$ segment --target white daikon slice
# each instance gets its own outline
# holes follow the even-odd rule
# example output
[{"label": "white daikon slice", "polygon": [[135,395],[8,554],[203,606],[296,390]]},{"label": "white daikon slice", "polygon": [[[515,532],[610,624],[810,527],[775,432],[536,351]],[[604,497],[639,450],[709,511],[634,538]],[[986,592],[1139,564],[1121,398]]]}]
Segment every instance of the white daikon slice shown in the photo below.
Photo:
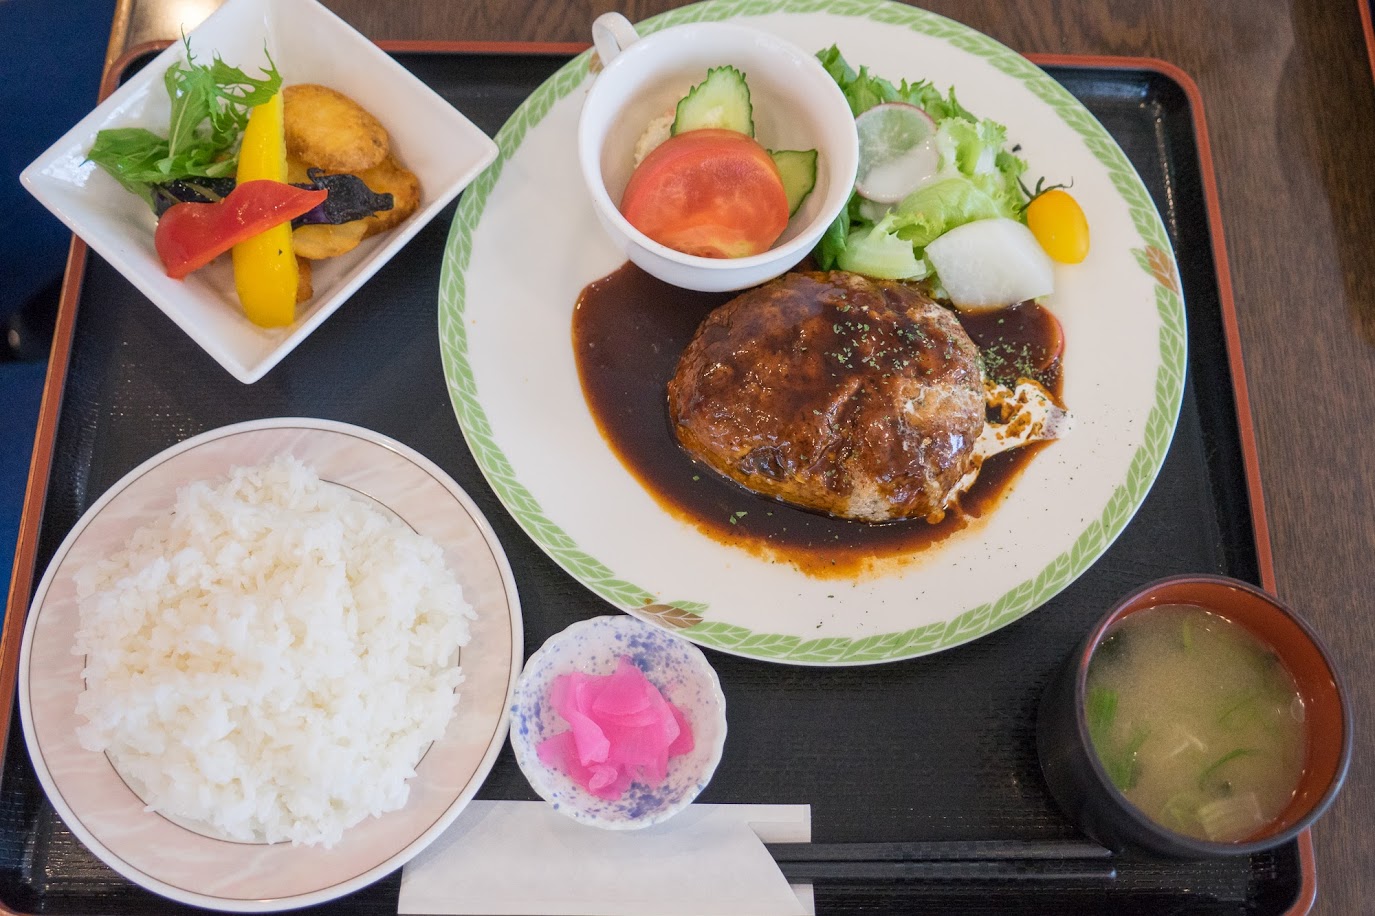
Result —
[{"label": "white daikon slice", "polygon": [[960,309],[984,309],[1000,307],[1050,294],[1054,284],[1053,264],[1028,228],[1013,219],[998,218],[972,222],[948,231],[927,245],[925,251],[951,301]]}]

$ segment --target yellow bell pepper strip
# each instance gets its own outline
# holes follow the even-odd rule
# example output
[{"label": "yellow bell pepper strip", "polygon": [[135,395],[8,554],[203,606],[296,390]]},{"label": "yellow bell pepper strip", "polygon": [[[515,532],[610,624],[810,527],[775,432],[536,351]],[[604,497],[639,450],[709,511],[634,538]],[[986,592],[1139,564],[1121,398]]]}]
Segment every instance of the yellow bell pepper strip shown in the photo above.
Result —
[{"label": "yellow bell pepper strip", "polygon": [[[236,289],[247,317],[261,327],[276,327],[288,325],[294,321],[296,293],[299,281],[298,268],[292,246],[290,222],[283,222],[234,246],[232,254]],[[287,183],[287,174],[282,95],[279,91],[267,101],[251,110],[240,148],[237,181],[241,183],[263,179]]]},{"label": "yellow bell pepper strip", "polygon": [[224,199],[214,202],[181,202],[167,209],[160,219],[154,237],[155,247],[168,275],[176,279],[182,279],[238,244],[284,222],[288,222],[322,204],[328,196],[327,190],[308,190],[272,181],[258,180],[238,184]]}]

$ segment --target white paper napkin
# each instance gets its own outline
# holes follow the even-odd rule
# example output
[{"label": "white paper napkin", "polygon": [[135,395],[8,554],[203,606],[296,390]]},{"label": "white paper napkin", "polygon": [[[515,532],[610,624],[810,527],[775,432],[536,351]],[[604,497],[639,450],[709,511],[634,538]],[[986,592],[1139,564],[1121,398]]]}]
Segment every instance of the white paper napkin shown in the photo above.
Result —
[{"label": "white paper napkin", "polygon": [[450,914],[460,916],[800,916],[814,914],[810,884],[791,888],[762,843],[810,842],[810,806],[693,805],[665,823],[639,831],[606,831],[574,822],[542,802],[473,801],[443,835],[404,868],[398,906],[400,914]]}]

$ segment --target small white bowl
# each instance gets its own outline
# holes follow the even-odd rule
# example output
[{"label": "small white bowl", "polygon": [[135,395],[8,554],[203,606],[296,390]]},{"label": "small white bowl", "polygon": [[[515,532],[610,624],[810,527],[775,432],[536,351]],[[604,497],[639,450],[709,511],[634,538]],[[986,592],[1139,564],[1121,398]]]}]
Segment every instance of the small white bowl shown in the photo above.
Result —
[{"label": "small white bowl", "polygon": [[[813,55],[770,33],[743,26],[720,23],[698,23],[675,26],[640,39],[625,17],[612,13],[597,18],[592,30],[598,53],[606,67],[596,77],[580,115],[578,142],[579,163],[599,220],[614,243],[638,266],[667,283],[690,289],[716,292],[747,288],[783,274],[806,256],[849,199],[858,167],[858,140],[853,116],[843,93]],[[750,89],[757,138],[769,149],[818,149],[818,182],[778,242],[767,252],[745,258],[719,259],[686,255],[650,239],[631,225],[619,211],[619,202],[633,170],[634,144],[649,122],[668,111],[692,84],[702,81],[708,68],[730,64],[745,73]]]},{"label": "small white bowl", "polygon": [[388,130],[397,158],[421,180],[422,197],[418,210],[397,228],[369,239],[346,255],[313,264],[314,297],[300,308],[295,323],[282,329],[263,329],[248,321],[239,304],[225,257],[179,282],[167,276],[154,248],[155,215],[144,201],[127,191],[85,157],[99,129],[143,126],[165,137],[171,108],[162,75],[186,55],[181,41],[161,53],[24,170],[20,180],[33,195],[120,272],[241,383],[256,382],[342,304],[495,158],[496,145],[461,113],[360,33],[314,0],[230,0],[188,35],[196,61],[208,64],[217,52],[226,62],[255,76],[270,54],[285,83],[321,83],[344,93],[375,114]]},{"label": "small white bowl", "polygon": [[[638,829],[660,823],[687,807],[709,782],[721,758],[727,729],[724,698],[716,673],[700,649],[666,629],[627,615],[614,615],[580,621],[550,638],[527,662],[515,688],[511,706],[510,738],[517,762],[536,792],[559,812],[585,824],[612,830]],[[550,690],[556,677],[577,672],[598,676],[613,674],[621,656],[629,657],[691,724],[694,740],[693,751],[670,759],[665,783],[655,789],[636,781],[620,800],[596,798],[562,773],[545,765],[536,754],[539,743],[570,728],[550,703]]]}]

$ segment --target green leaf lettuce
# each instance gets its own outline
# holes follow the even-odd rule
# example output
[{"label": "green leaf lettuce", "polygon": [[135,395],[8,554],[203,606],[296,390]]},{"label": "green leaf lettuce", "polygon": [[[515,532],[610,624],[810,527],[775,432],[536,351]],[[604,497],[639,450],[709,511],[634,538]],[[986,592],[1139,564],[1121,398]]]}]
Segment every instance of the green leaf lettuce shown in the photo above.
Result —
[{"label": "green leaf lettuce", "polygon": [[1006,128],[991,120],[976,117],[957,100],[953,87],[944,95],[929,81],[896,84],[870,73],[866,66],[854,71],[835,45],[817,54],[818,60],[840,87],[856,116],[881,103],[904,102],[922,108],[938,125],[932,142],[940,158],[937,177],[885,212],[881,205],[865,204],[856,196],[824,235],[813,254],[823,269],[838,267],[877,277],[915,280],[931,273],[922,249],[946,231],[976,220],[1003,217],[1022,220],[1027,198],[1018,181],[1028,166],[1021,158],[1006,150]]},{"label": "green leaf lettuce", "polygon": [[209,65],[196,64],[188,42],[186,62],[172,65],[164,75],[163,83],[172,105],[166,138],[143,128],[114,128],[100,131],[86,157],[115,178],[124,187],[152,204],[151,185],[194,177],[228,177],[236,172],[238,146],[252,108],[270,99],[281,87],[281,78],[270,58],[261,78],[252,77],[215,56]]}]

